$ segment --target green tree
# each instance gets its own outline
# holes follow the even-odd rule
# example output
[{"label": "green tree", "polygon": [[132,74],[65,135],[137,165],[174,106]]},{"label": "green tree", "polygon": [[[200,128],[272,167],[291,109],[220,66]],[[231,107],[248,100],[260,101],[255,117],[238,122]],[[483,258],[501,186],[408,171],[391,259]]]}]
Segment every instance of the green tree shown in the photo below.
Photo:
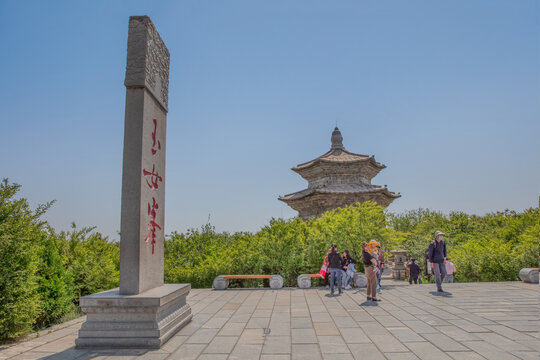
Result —
[{"label": "green tree", "polygon": [[41,215],[50,207],[51,203],[39,207],[34,211],[30,210],[29,205],[26,199],[16,199],[15,197],[21,185],[11,184],[5,178],[0,185],[0,339],[13,338],[30,331],[41,308],[40,297],[38,293],[38,278],[37,273],[40,262],[39,253],[41,241],[44,235],[45,223],[40,220]]}]

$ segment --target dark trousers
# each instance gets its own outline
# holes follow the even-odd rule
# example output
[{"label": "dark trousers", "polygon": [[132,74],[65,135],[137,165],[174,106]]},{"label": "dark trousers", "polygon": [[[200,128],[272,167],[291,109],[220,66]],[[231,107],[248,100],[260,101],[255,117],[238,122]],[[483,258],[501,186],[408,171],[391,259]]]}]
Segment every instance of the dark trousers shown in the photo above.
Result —
[{"label": "dark trousers", "polygon": [[414,275],[410,275],[409,279],[409,283],[412,284],[413,280],[416,285],[418,282],[418,275],[412,276]]},{"label": "dark trousers", "polygon": [[446,268],[445,264],[441,262],[442,263],[433,263],[434,266],[433,271],[437,288],[439,290],[441,290],[441,284],[446,275]]}]

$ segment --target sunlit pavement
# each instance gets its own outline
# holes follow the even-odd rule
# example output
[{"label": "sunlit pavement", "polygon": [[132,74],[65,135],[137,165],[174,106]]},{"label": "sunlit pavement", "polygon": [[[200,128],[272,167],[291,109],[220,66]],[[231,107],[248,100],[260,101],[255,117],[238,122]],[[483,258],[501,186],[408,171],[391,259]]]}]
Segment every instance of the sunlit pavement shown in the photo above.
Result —
[{"label": "sunlit pavement", "polygon": [[539,286],[520,282],[444,284],[445,293],[436,293],[434,284],[415,285],[391,280],[383,280],[382,302],[366,302],[365,290],[345,290],[342,296],[328,297],[329,291],[322,288],[306,289],[287,288],[279,290],[252,289],[216,291],[209,289],[193,289],[188,299],[194,314],[193,321],[179,332],[159,350],[76,350],[73,345],[84,317],[41,332],[39,336],[15,344],[0,346],[0,359],[202,359],[404,359],[455,360],[478,359],[539,359]]}]

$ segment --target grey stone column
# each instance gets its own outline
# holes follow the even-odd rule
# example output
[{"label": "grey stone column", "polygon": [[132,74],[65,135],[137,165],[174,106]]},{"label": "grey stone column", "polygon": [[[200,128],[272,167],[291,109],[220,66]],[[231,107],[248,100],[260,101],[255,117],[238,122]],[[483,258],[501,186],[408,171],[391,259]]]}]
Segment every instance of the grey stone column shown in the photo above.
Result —
[{"label": "grey stone column", "polygon": [[163,284],[164,254],[163,248],[164,238],[165,180],[166,124],[170,54],[149,17],[130,17],[125,85],[127,90],[126,97],[123,174],[122,185],[121,228],[120,294],[136,294]]},{"label": "grey stone column", "polygon": [[170,54],[157,31],[148,16],[130,17],[126,73],[126,101],[122,189],[121,222],[120,287],[80,298],[80,307],[87,315],[86,321],[81,327],[76,347],[121,347],[158,348],[192,319],[191,309],[186,300],[191,288],[190,284],[164,284],[164,236],[166,131]]}]

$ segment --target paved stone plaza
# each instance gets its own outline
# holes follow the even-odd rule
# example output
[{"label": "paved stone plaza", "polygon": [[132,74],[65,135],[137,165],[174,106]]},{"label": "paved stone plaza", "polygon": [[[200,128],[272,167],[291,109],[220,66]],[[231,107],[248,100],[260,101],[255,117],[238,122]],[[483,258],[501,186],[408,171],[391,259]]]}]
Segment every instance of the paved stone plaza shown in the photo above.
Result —
[{"label": "paved stone plaza", "polygon": [[342,296],[328,297],[328,291],[320,288],[303,290],[291,288],[278,290],[234,290],[216,291],[208,289],[193,289],[188,299],[194,314],[192,321],[159,350],[74,350],[74,342],[84,317],[68,322],[29,340],[9,346],[0,346],[0,359],[157,359],[341,359],[425,359],[434,360],[455,359],[459,360],[476,359],[539,359],[539,286],[520,282],[448,284],[444,288],[449,292],[438,296],[433,284],[410,286],[403,282],[387,280],[378,306],[365,303],[365,290],[348,290]]}]

